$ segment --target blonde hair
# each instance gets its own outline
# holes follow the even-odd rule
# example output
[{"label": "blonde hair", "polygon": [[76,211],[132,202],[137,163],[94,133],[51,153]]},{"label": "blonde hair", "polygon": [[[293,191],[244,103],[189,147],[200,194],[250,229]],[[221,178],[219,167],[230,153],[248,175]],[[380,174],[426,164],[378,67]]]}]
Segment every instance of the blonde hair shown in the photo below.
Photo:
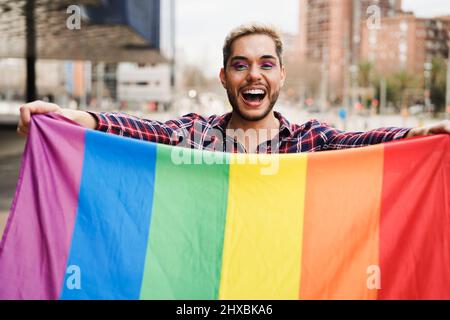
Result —
[{"label": "blonde hair", "polygon": [[225,69],[227,62],[231,55],[231,47],[234,41],[241,37],[254,34],[260,34],[269,36],[274,42],[276,50],[276,53],[280,62],[282,66],[283,43],[279,31],[275,27],[264,24],[255,23],[241,25],[230,31],[225,40],[223,47],[223,64]]}]

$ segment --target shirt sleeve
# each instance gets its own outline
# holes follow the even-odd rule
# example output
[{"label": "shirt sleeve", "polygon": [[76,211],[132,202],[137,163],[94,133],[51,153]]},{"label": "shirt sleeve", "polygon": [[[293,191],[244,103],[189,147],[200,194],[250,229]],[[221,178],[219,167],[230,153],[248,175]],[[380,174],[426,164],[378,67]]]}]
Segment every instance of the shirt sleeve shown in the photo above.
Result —
[{"label": "shirt sleeve", "polygon": [[183,133],[183,131],[188,131],[194,122],[199,116],[195,114],[189,114],[176,119],[163,122],[154,120],[144,119],[123,113],[115,112],[88,112],[96,119],[97,123],[96,130],[127,137],[159,143],[175,145],[179,143],[179,138]]},{"label": "shirt sleeve", "polygon": [[336,129],[326,124],[321,123],[321,133],[324,139],[324,144],[322,148],[324,150],[334,150],[352,148],[367,146],[391,141],[403,139],[412,128],[385,127],[367,131],[355,132],[347,132]]}]

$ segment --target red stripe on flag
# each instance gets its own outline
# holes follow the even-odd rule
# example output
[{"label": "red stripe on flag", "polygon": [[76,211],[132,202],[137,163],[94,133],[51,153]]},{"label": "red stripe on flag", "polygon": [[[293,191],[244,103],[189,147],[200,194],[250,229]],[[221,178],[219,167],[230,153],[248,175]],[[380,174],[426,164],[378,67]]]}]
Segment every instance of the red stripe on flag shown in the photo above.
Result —
[{"label": "red stripe on flag", "polygon": [[403,141],[385,145],[385,156],[381,214],[380,245],[381,288],[378,299],[450,299],[450,198],[448,193],[450,184],[450,136],[442,135]]}]

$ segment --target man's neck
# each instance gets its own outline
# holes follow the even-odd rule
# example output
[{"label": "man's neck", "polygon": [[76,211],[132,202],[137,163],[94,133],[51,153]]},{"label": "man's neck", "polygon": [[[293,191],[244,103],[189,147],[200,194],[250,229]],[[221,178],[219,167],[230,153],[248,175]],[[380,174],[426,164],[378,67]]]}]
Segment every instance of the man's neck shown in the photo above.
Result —
[{"label": "man's neck", "polygon": [[280,121],[275,117],[274,112],[270,112],[265,118],[258,121],[249,121],[242,118],[237,113],[233,112],[227,126],[227,130],[232,130],[226,134],[234,137],[245,147],[246,151],[251,153],[256,152],[256,147],[260,144],[269,140],[271,140],[278,135],[280,126]]},{"label": "man's neck", "polygon": [[265,118],[258,121],[250,121],[246,120],[241,117],[237,113],[233,111],[231,117],[228,122],[227,129],[232,129],[234,130],[241,129],[245,131],[251,129],[259,131],[264,129],[269,131],[273,129],[279,130],[280,124],[279,120],[275,116],[274,112],[272,110]]}]

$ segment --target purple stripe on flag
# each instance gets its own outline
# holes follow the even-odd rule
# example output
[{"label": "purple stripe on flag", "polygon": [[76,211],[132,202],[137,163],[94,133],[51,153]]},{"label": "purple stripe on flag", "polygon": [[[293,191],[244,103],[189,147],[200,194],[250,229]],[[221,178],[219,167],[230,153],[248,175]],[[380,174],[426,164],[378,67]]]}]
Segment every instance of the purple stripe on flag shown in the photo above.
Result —
[{"label": "purple stripe on flag", "polygon": [[33,116],[28,140],[24,153],[17,187],[6,227],[0,246],[0,299],[58,299],[62,288],[77,208],[84,150],[85,129],[57,114]]}]

